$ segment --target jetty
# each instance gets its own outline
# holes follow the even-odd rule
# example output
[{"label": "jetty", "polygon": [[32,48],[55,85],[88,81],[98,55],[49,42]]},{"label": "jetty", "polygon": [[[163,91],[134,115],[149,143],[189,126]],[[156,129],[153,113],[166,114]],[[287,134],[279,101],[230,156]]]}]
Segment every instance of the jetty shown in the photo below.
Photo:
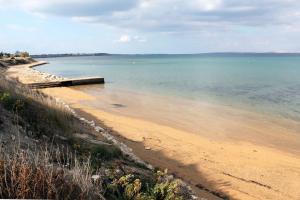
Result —
[{"label": "jetty", "polygon": [[34,62],[27,64],[14,65],[10,66],[5,66],[5,63],[0,63],[0,72],[4,74],[7,79],[17,79],[21,83],[27,86],[32,89],[39,89],[57,87],[66,87],[83,85],[96,84],[104,84],[105,82],[103,77],[95,77],[73,78],[66,78],[60,77],[39,71],[34,69],[36,67],[41,65],[48,64],[48,62],[42,61],[34,61]]},{"label": "jetty", "polygon": [[42,82],[38,82],[26,84],[29,88],[35,89],[39,89],[55,87],[64,87],[75,86],[93,84],[104,84],[105,82],[103,77],[87,77],[85,78],[81,78],[69,79],[50,81]]}]

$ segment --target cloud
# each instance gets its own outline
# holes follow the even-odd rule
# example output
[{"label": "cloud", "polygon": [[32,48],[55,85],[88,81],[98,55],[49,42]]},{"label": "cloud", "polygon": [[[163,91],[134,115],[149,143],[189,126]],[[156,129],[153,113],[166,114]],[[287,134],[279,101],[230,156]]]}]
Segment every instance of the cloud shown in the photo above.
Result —
[{"label": "cloud", "polygon": [[300,0],[201,0],[121,0],[57,0],[28,0],[24,1],[18,0],[14,0],[8,1],[0,0],[1,6],[6,5],[15,6],[33,13],[43,15],[52,15],[66,17],[85,23],[97,23],[129,29],[172,33],[183,32],[199,32],[208,30],[219,31],[226,29],[233,29],[239,26],[259,27],[272,26],[290,26],[294,24],[298,24],[300,20],[299,9],[300,11]]},{"label": "cloud", "polygon": [[18,0],[12,0],[8,1],[4,0],[0,0],[1,6],[15,6],[20,7],[30,12],[48,15],[72,16],[96,16],[101,15],[115,11],[120,11],[127,10],[133,7],[138,2],[133,0],[121,0],[123,1],[115,0],[84,0],[86,1],[78,0],[28,0],[24,1]]},{"label": "cloud", "polygon": [[133,36],[133,37],[129,35],[124,34],[126,35],[121,35],[119,39],[118,38],[117,42],[122,43],[137,42],[147,42],[147,39],[143,37],[137,36]]},{"label": "cloud", "polygon": [[138,36],[134,36],[133,39],[134,41],[141,42],[147,42],[147,39],[144,37]]},{"label": "cloud", "polygon": [[119,40],[117,40],[118,42],[123,43],[127,43],[131,41],[131,37],[128,35],[124,35],[120,36]]}]

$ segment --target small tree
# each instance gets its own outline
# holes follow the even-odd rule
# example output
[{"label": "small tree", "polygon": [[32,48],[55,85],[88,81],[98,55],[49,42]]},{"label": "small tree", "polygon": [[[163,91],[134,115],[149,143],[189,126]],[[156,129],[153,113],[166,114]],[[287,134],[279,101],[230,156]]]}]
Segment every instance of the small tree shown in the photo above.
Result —
[{"label": "small tree", "polygon": [[20,54],[20,57],[26,58],[24,57],[29,57],[29,53],[25,51],[26,52],[20,52],[19,56]]},{"label": "small tree", "polygon": [[0,52],[0,59],[2,59],[4,55],[4,53],[2,52]]},{"label": "small tree", "polygon": [[16,51],[14,55],[14,57],[20,57],[21,52],[20,51]]},{"label": "small tree", "polygon": [[11,56],[11,54],[9,53],[4,53],[3,57],[8,58],[12,57]]}]

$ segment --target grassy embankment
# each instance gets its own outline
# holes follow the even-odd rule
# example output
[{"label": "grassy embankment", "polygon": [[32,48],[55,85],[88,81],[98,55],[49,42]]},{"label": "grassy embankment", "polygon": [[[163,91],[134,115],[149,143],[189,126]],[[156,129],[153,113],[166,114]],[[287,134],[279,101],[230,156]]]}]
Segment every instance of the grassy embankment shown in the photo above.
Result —
[{"label": "grassy embankment", "polygon": [[[8,81],[0,74],[0,115],[0,132],[2,145],[0,149],[0,198],[83,199],[138,199],[143,200],[154,199],[191,199],[190,192],[184,184],[159,170],[150,170],[143,166],[134,162],[130,158],[123,154],[119,148],[103,138],[99,138],[87,124],[83,124],[80,120],[73,116],[65,106],[54,99],[38,91],[31,90],[14,81]],[[85,138],[96,138],[98,142],[91,142]],[[84,135],[88,137],[76,137],[76,135]]]}]

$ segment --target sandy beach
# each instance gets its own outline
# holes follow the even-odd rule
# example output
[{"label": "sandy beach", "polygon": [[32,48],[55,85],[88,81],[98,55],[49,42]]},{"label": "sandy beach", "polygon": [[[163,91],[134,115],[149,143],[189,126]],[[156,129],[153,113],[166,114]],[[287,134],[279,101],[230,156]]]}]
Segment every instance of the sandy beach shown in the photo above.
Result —
[{"label": "sandy beach", "polygon": [[[190,112],[195,118],[184,118],[180,114],[180,109],[187,109],[189,102],[178,101],[178,110],[166,110],[165,100],[158,100],[154,103],[150,97],[147,103],[138,101],[132,102],[133,98],[138,99],[138,94],[116,94],[103,92],[92,96],[87,92],[90,88],[82,87],[69,88],[54,88],[42,90],[46,93],[62,99],[87,118],[98,120],[99,123],[103,123],[114,130],[113,134],[133,149],[139,157],[153,165],[163,168],[168,168],[170,172],[181,178],[190,184],[197,193],[209,199],[218,199],[227,197],[233,199],[300,199],[300,144],[299,123],[292,121],[279,120],[275,118],[267,118],[258,114],[224,106],[202,103],[193,106]],[[23,84],[45,79],[49,75],[32,70],[28,66],[10,67],[6,73],[9,77],[18,78]],[[162,117],[158,119],[154,106],[160,108]]]},{"label": "sandy beach", "polygon": [[[190,183],[199,194],[203,194],[202,189],[208,190],[212,193],[222,193],[233,199],[299,199],[300,162],[299,151],[299,135],[288,128],[269,121],[262,121],[249,113],[250,119],[244,118],[238,120],[239,112],[226,108],[222,110],[219,106],[202,109],[203,118],[198,118],[197,127],[203,128],[203,134],[196,134],[190,131],[186,131],[181,128],[175,128],[170,125],[141,118],[127,116],[112,112],[104,111],[86,102],[95,101],[94,97],[86,94],[77,89],[67,88],[45,89],[45,92],[63,99],[73,107],[82,111],[90,116],[102,121],[119,133],[121,139],[128,145],[133,148],[138,156],[156,166],[167,168],[173,173]],[[230,139],[226,136],[233,130],[236,136]],[[209,137],[207,133],[215,133],[219,134]],[[239,130],[243,134],[238,134]]]},{"label": "sandy beach", "polygon": [[56,80],[61,80],[65,78],[41,72],[34,69],[34,67],[46,64],[48,63],[43,61],[38,61],[30,64],[17,65],[7,68],[5,72],[5,75],[10,78],[14,79],[18,79],[21,83],[26,84],[41,82],[46,82]]}]

